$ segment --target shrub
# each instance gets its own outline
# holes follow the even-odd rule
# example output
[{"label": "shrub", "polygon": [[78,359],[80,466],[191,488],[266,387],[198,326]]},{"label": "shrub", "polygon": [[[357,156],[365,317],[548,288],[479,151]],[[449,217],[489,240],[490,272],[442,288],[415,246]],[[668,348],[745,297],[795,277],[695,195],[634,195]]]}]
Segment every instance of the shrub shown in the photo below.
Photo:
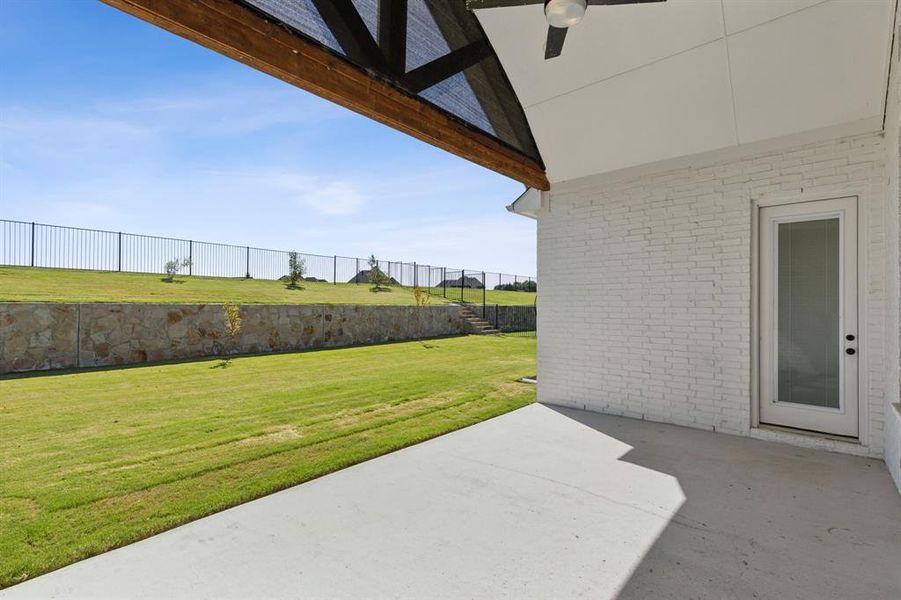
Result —
[{"label": "shrub", "polygon": [[[242,320],[239,307],[233,303],[225,303],[222,307],[225,326],[225,332],[228,337],[224,351],[227,356],[229,350],[235,350],[237,339],[242,327]],[[221,366],[226,368],[230,363],[230,357],[226,356]]]},{"label": "shrub", "polygon": [[182,269],[190,267],[192,263],[189,258],[181,259],[176,258],[165,263],[165,270],[166,276],[165,280],[169,282],[173,282],[176,276]]},{"label": "shrub", "polygon": [[417,306],[420,307],[430,304],[431,297],[424,289],[419,286],[415,286],[413,290],[415,301]]},{"label": "shrub", "polygon": [[288,288],[298,288],[299,282],[304,280],[304,275],[306,271],[305,259],[299,257],[298,253],[294,251],[288,252]]},{"label": "shrub", "polygon": [[504,291],[514,291],[537,292],[537,282],[530,280],[519,282],[495,285],[494,289]]},{"label": "shrub", "polygon": [[378,260],[374,254],[371,254],[368,261],[370,268],[369,277],[370,275],[370,282],[372,285],[371,292],[387,291],[390,284],[390,278],[380,269]]},{"label": "shrub", "polygon": [[242,321],[239,307],[233,303],[227,303],[223,305],[223,310],[226,333],[229,337],[233,342],[240,333],[242,325]]}]

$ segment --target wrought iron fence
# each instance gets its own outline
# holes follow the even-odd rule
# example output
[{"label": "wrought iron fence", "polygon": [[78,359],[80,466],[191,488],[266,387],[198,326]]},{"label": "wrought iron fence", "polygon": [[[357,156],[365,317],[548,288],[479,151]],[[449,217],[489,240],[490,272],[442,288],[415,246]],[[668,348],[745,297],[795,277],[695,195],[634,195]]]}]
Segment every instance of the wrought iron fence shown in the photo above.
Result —
[{"label": "wrought iron fence", "polygon": [[535,303],[529,305],[510,305],[486,304],[483,308],[483,318],[487,320],[498,330],[505,334],[521,336],[535,336],[537,329],[537,307]]},{"label": "wrought iron fence", "polygon": [[[90,270],[101,271],[164,274],[167,262],[174,260],[184,262],[183,274],[195,276],[250,278],[276,280],[286,275],[289,251],[227,244],[0,219],[0,265]],[[487,289],[500,288],[535,291],[537,283],[534,277],[470,269],[457,269],[400,261],[378,260],[378,267],[394,285],[423,288],[432,294],[459,301],[484,304]],[[336,255],[330,256],[297,252],[305,264],[306,279],[330,283],[370,283],[369,259]]]}]

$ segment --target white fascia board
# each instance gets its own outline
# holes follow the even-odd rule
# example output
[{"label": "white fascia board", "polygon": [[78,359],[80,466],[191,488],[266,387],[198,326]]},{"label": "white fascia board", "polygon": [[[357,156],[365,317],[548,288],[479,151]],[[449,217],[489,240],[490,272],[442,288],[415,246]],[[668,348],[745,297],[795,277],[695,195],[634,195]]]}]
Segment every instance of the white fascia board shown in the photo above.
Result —
[{"label": "white fascia board", "polygon": [[534,188],[529,187],[512,203],[506,207],[509,212],[537,220],[537,213],[541,205],[541,192]]}]

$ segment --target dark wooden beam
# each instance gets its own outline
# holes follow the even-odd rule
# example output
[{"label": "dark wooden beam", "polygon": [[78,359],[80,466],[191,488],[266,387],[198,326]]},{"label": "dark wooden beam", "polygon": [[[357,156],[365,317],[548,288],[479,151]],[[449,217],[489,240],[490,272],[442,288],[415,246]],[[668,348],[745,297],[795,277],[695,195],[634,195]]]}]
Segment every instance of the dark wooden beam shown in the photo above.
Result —
[{"label": "dark wooden beam", "polygon": [[[494,131],[501,139],[516,140],[518,148],[537,150],[524,112],[513,92],[512,86],[498,60],[486,60],[464,73],[466,78],[490,123]],[[467,10],[463,2],[430,2],[426,5],[442,35],[452,47],[460,46],[470,39],[487,38],[473,12]]]},{"label": "dark wooden beam", "polygon": [[385,71],[385,62],[380,49],[351,0],[311,0],[323,20],[349,59],[359,65]]},{"label": "dark wooden beam", "polygon": [[406,70],[407,13],[407,0],[379,0],[378,11],[378,42],[387,63],[389,72],[399,78],[405,74]]},{"label": "dark wooden beam", "polygon": [[482,38],[425,64],[411,71],[402,79],[403,85],[413,93],[418,93],[476,64],[486,58],[492,56],[493,51],[487,39]]},{"label": "dark wooden beam", "polygon": [[259,13],[231,0],[102,0],[107,4],[280,79],[482,166],[541,190],[550,189],[543,167],[539,163],[427,103],[369,75],[363,70],[315,43],[263,18]]}]

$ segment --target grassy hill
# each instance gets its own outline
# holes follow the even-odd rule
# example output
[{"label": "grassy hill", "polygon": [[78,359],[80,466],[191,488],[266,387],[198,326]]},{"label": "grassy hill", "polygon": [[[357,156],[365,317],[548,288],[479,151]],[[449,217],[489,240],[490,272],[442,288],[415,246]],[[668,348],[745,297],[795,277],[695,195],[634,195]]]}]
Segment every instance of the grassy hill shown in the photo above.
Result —
[{"label": "grassy hill", "polygon": [[[205,303],[272,304],[376,304],[411,305],[415,303],[411,288],[396,287],[387,292],[373,293],[368,284],[337,284],[305,282],[302,289],[289,289],[284,283],[277,281],[235,278],[191,277],[178,277],[175,282],[166,282],[161,275],[18,267],[0,267],[0,301],[61,302]],[[534,293],[486,290],[486,301],[491,304],[526,305],[534,303]],[[431,302],[436,304],[450,302],[434,295]],[[467,299],[474,295],[467,291]]]}]

